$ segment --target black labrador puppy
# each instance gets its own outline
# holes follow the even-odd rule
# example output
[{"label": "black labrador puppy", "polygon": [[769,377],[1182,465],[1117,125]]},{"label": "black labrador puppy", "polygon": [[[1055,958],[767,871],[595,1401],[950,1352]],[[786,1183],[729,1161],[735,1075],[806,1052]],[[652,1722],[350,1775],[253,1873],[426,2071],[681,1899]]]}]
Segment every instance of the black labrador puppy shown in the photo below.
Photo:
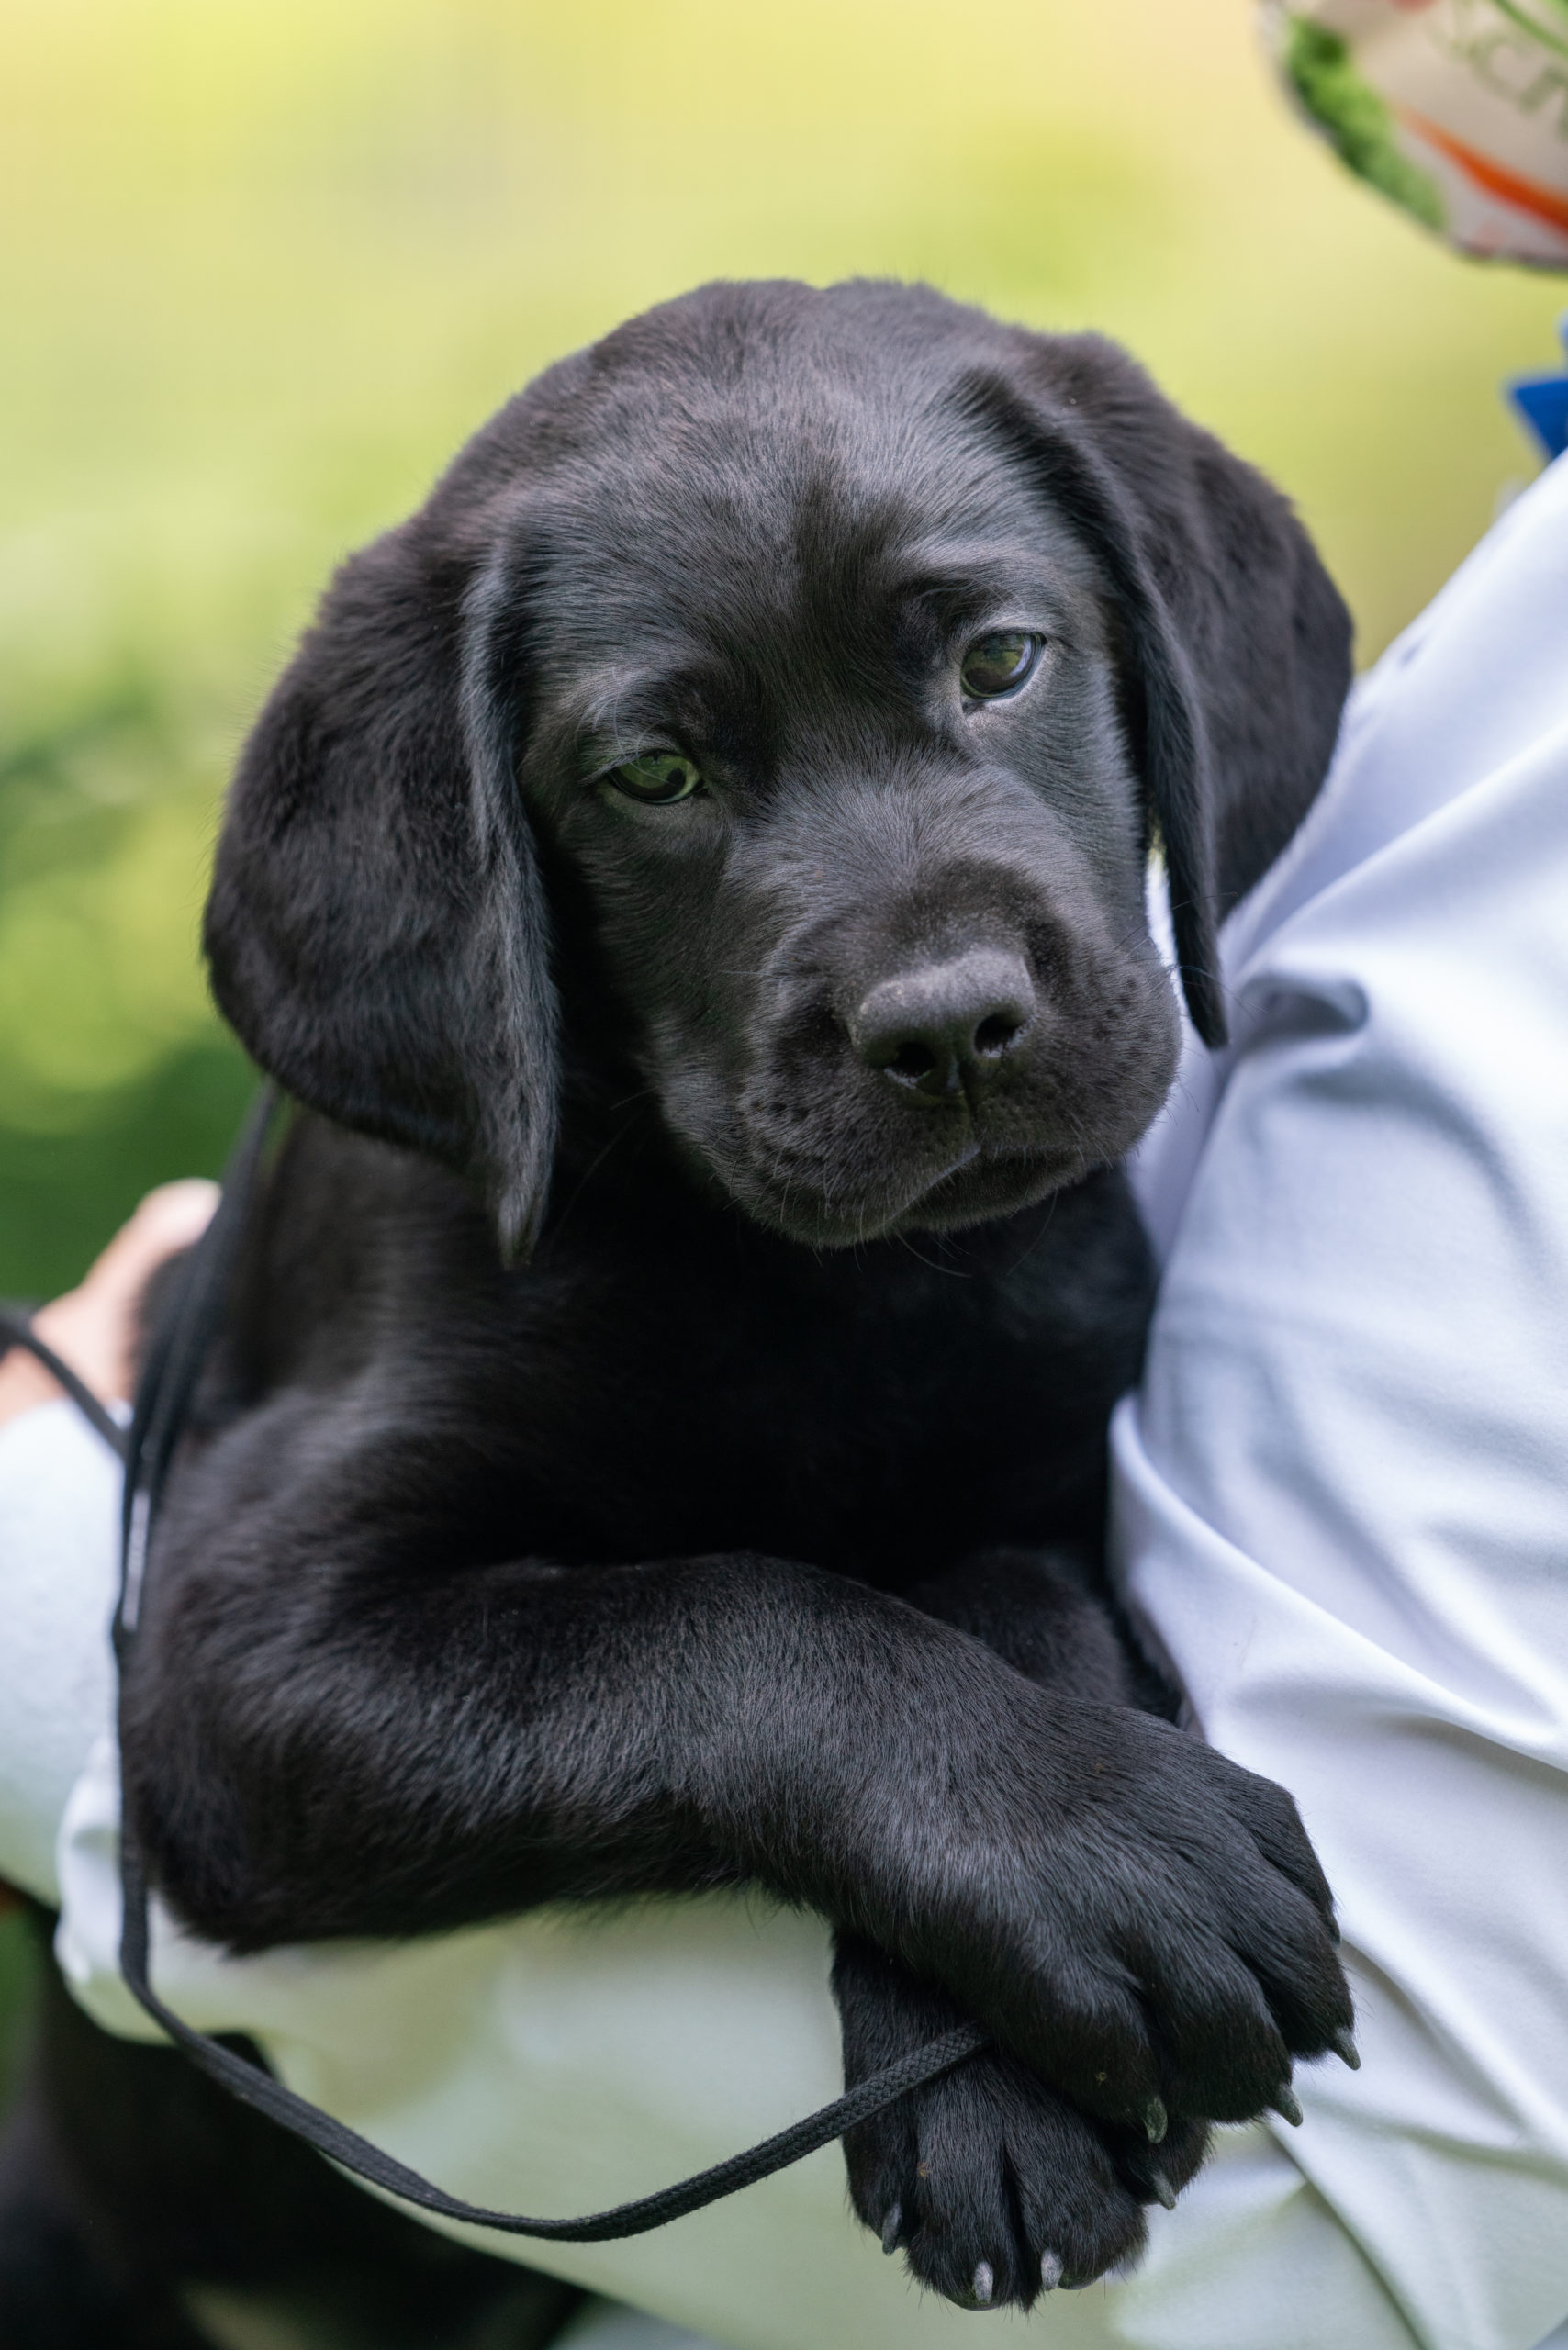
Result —
[{"label": "black labrador puppy", "polygon": [[1102,340],[1016,331],[919,288],[711,285],[550,370],[473,439],[420,513],[345,565],[250,740],[229,805],[206,933],[218,1000],[255,1058],[303,1104],[254,1220],[230,1322],[169,1507],[123,1718],[129,1809],[162,1894],[192,1926],[242,1952],[319,1937],[432,1933],[559,1900],[758,1885],[831,1920],[849,2083],[966,2016],[991,2028],[997,2049],[854,2132],[846,2147],[855,2209],[924,2283],[969,2307],[1019,2303],[1123,2262],[1203,2156],[1206,2122],[1257,2115],[1350,2023],[1326,1886],[1288,1795],[1180,1732],[1119,1629],[1101,1576],[1107,1416],[1138,1371],[1154,1274],[1119,1161],[1161,1105],[1178,1061],[1179,1007],[1144,913],[1150,845],[1164,856],[1182,993],[1204,1038],[1224,1037],[1214,929],[1290,837],[1326,771],[1349,675],[1347,615],[1287,505]]}]

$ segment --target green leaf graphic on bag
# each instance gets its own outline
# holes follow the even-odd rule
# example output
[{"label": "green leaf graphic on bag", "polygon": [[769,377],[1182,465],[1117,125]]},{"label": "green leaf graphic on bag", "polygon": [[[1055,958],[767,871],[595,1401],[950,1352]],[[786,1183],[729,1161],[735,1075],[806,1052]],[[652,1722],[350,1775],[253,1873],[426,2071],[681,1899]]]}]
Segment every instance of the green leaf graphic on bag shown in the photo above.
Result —
[{"label": "green leaf graphic on bag", "polygon": [[1433,229],[1445,226],[1444,207],[1436,182],[1400,151],[1394,118],[1383,98],[1358,74],[1348,42],[1339,35],[1298,16],[1290,20],[1284,57],[1285,71],[1301,103],[1350,169]]}]

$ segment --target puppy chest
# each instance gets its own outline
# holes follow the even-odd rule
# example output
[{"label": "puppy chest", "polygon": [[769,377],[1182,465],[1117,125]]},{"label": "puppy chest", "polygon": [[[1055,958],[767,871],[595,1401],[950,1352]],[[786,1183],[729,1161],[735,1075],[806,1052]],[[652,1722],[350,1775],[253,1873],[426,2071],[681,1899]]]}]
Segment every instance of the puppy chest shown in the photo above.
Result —
[{"label": "puppy chest", "polygon": [[1106,1417],[1125,1378],[1125,1348],[1059,1316],[1019,1324],[971,1294],[957,1313],[933,1276],[934,1294],[793,1294],[748,1285],[697,1284],[622,1295],[615,1327],[554,1365],[519,1505],[559,1556],[582,1562],[745,1550],[801,1560],[899,1587],[990,1541],[1046,1539],[1081,1528],[1097,1509]]}]

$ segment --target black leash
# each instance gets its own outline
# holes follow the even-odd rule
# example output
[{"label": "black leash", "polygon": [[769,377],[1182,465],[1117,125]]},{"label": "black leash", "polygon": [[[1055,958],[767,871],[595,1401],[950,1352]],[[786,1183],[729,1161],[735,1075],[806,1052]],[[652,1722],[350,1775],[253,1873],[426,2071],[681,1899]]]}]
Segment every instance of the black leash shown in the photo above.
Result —
[{"label": "black leash", "polygon": [[86,1385],[33,1328],[30,1309],[17,1304],[0,1304],[0,1358],[14,1345],[30,1353],[44,1366],[100,1436],[123,1459],[128,1456],[128,1434]]},{"label": "black leash", "polygon": [[[203,2073],[348,2171],[432,2213],[520,2236],[584,2244],[629,2237],[658,2228],[789,2166],[918,2087],[955,2069],[989,2043],[983,2029],[968,2023],[935,2039],[828,2105],[749,2150],[647,2197],[573,2220],[528,2218],[476,2206],[439,2188],[219,2042],[193,2029],[162,2001],[150,1985],[149,1895],[144,1869],[129,1825],[122,1820],[120,1852],[123,1918],[120,1962],[124,1979],[140,2004]],[[126,1458],[120,1597],[113,1631],[122,1674],[140,1617],[151,1538],[170,1466],[205,1360],[222,1320],[241,1234],[279,1102],[269,1087],[250,1116],[226,1174],[219,1204],[205,1234],[183,1260],[141,1371],[129,1440],[84,1387],[36,1341],[34,1348],[98,1429]]]}]

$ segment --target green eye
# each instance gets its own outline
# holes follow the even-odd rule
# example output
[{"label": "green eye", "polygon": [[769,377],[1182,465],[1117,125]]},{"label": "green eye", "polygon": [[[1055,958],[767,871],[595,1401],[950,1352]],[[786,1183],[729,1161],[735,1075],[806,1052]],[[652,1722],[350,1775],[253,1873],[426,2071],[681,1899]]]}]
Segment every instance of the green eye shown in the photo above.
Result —
[{"label": "green eye", "polygon": [[964,694],[975,699],[995,699],[1021,686],[1035,666],[1043,640],[1036,633],[1023,632],[997,632],[976,639],[965,652],[959,671]]},{"label": "green eye", "polygon": [[630,799],[648,805],[668,805],[688,799],[701,787],[702,777],[693,763],[679,755],[653,751],[611,770],[607,779],[620,792]]}]

